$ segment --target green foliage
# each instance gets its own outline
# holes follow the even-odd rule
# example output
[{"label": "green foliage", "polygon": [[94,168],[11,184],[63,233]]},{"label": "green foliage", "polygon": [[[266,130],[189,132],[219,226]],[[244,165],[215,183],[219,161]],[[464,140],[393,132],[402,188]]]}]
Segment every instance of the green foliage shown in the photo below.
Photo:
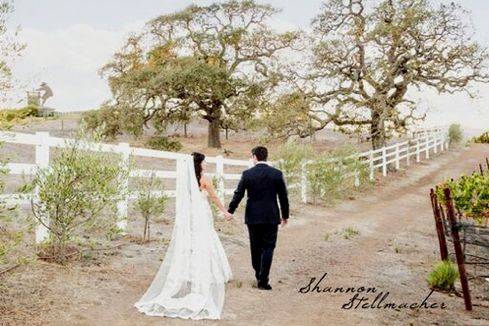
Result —
[{"label": "green foliage", "polygon": [[259,109],[261,114],[258,125],[263,129],[265,129],[270,137],[276,137],[283,138],[287,137],[291,134],[296,134],[303,137],[311,135],[316,131],[313,129],[312,122],[309,116],[309,113],[312,106],[311,101],[298,91],[283,95],[268,105],[264,105]]},{"label": "green foliage", "polygon": [[[15,225],[13,218],[16,212],[16,207],[8,205],[6,202],[0,199],[0,266],[4,264],[8,264],[12,259],[11,255],[22,242],[26,230],[20,226]],[[3,178],[8,172],[4,160],[0,160],[0,194],[2,194],[5,186]],[[0,147],[3,145],[0,142]],[[21,260],[21,257],[17,258]]]},{"label": "green foliage", "polygon": [[162,193],[164,190],[162,181],[153,175],[148,179],[144,179],[139,181],[137,196],[135,204],[135,208],[140,212],[144,220],[144,227],[142,240],[144,242],[150,241],[150,224],[152,219],[157,216],[162,214],[167,207],[168,197]]},{"label": "green foliage", "polygon": [[436,264],[433,269],[428,275],[427,280],[431,288],[442,290],[450,290],[454,288],[454,284],[459,276],[458,270],[454,263],[450,261],[441,261]]},{"label": "green foliage", "polygon": [[67,261],[68,257],[69,246],[75,244],[78,240],[90,238],[89,234],[96,235],[98,230],[105,235],[112,233],[116,218],[114,212],[116,203],[123,194],[120,190],[119,183],[130,171],[121,165],[117,155],[105,153],[94,153],[83,150],[83,142],[88,137],[82,136],[71,143],[67,143],[67,147],[60,150],[58,154],[52,160],[49,167],[39,169],[34,178],[32,183],[25,186],[24,191],[30,191],[37,189],[40,201],[32,201],[32,209],[35,219],[49,229],[49,238],[46,246],[52,254],[52,259],[56,262],[63,264]]},{"label": "green foliage", "polygon": [[352,227],[348,227],[343,230],[343,237],[348,240],[354,237],[355,236],[359,235],[359,231],[356,228]]},{"label": "green foliage", "polygon": [[159,135],[155,135],[150,138],[147,142],[147,144],[150,148],[158,150],[169,151],[174,151],[179,152],[182,148],[182,144],[177,140],[173,140],[166,136]]},{"label": "green foliage", "polygon": [[474,137],[472,142],[479,143],[489,144],[489,131],[487,132],[486,132],[477,137]]},{"label": "green foliage", "polygon": [[117,100],[117,108],[124,112],[123,119],[135,122],[134,127],[142,128],[148,123],[152,123],[157,130],[161,131],[166,124],[178,121],[187,121],[192,117],[199,117],[209,122],[208,146],[221,148],[219,129],[223,128],[239,130],[245,126],[244,122],[251,118],[261,104],[267,92],[277,85],[280,75],[277,68],[278,52],[291,46],[298,38],[298,33],[290,32],[279,34],[268,28],[268,19],[277,12],[274,8],[251,1],[226,1],[203,6],[192,5],[176,13],[162,15],[149,21],[146,31],[136,36],[131,36],[124,46],[102,70],[107,77],[113,95]]},{"label": "green foliage", "polygon": [[[296,184],[301,182],[302,163],[314,157],[314,150],[311,145],[302,144],[294,141],[289,141],[279,146],[273,157],[273,160],[278,162],[277,167],[283,172],[288,185]],[[293,188],[290,192],[296,192],[301,188]]]},{"label": "green foliage", "polygon": [[489,176],[475,173],[468,176],[463,175],[458,180],[448,180],[439,185],[438,185],[436,193],[440,202],[445,202],[444,189],[448,187],[451,191],[451,192],[455,207],[458,211],[463,212],[466,217],[474,219],[477,223],[482,224],[489,218]]},{"label": "green foliage", "polygon": [[355,181],[355,175],[356,173],[361,184],[369,184],[368,171],[368,166],[357,158],[358,153],[354,147],[350,146],[344,146],[318,156],[307,164],[307,178],[310,192],[313,196],[314,203],[316,203],[318,198],[326,204],[332,205],[338,200],[346,197],[350,195],[356,190]]},{"label": "green foliage", "polygon": [[462,141],[463,137],[463,132],[460,124],[451,124],[448,130],[448,135],[450,144],[458,144]]},{"label": "green foliage", "polygon": [[81,122],[87,130],[95,130],[98,128],[102,129],[101,136],[105,139],[115,139],[117,136],[122,134],[121,113],[117,110],[107,105],[103,105],[100,109],[88,111],[84,113],[81,118]]},{"label": "green foliage", "polygon": [[[15,28],[12,32],[12,25],[10,21],[10,16],[14,10],[13,5],[13,1],[7,0],[0,0],[0,42],[1,46],[0,59],[0,101],[5,101],[8,97],[8,93],[13,87],[11,66],[14,62],[22,53],[25,47],[25,44],[18,42],[19,34],[20,30]],[[2,128],[2,119],[0,119],[0,128]]]},{"label": "green foliage", "polygon": [[37,106],[30,105],[23,108],[17,109],[8,109],[0,110],[0,129],[7,129],[13,125],[18,123],[22,123],[26,118],[31,117],[35,117],[39,115],[39,110]]}]

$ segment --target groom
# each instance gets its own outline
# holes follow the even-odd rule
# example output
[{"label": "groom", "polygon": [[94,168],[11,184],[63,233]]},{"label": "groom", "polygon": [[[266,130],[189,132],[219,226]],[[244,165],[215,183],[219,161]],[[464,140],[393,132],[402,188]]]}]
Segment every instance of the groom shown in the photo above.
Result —
[{"label": "groom", "polygon": [[[257,288],[265,290],[271,290],[272,288],[269,284],[269,271],[272,263],[273,253],[276,244],[278,227],[280,223],[285,227],[289,214],[289,206],[286,185],[281,171],[268,165],[267,160],[268,152],[265,147],[258,146],[252,149],[252,158],[254,163],[254,167],[244,171],[229,206],[228,212],[233,214],[247,191],[247,202],[245,214],[245,222],[248,228],[249,234],[252,264],[255,271],[255,276],[257,280]],[[277,197],[279,199],[282,218],[280,218],[279,208],[277,202]]]}]

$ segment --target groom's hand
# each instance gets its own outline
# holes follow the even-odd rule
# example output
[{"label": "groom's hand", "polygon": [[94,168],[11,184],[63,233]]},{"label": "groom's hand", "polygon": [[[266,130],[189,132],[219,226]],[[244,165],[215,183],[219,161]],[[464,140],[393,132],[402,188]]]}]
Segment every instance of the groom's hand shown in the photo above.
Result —
[{"label": "groom's hand", "polygon": [[281,226],[283,227],[287,225],[288,220],[286,219],[281,219]]}]

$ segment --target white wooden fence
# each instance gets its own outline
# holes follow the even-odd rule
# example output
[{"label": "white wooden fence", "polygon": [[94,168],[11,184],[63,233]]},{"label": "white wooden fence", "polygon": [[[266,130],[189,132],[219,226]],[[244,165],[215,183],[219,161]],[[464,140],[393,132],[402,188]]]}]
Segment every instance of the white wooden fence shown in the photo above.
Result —
[{"label": "white wooden fence", "polygon": [[[393,144],[380,149],[367,151],[359,154],[358,159],[369,166],[370,179],[374,179],[375,171],[380,170],[383,176],[387,175],[388,164],[393,164],[398,170],[402,161],[409,165],[414,156],[417,163],[421,160],[422,156],[426,159],[430,158],[431,153],[435,154],[448,148],[448,139],[445,132],[437,132],[432,134],[426,134],[421,137]],[[46,132],[38,132],[34,134],[29,134],[13,132],[0,132],[0,141],[2,142],[35,146],[35,164],[15,163],[7,163],[9,174],[18,175],[34,175],[38,168],[48,167],[50,160],[50,148],[66,148],[75,140],[53,137]],[[111,144],[97,143],[82,143],[83,149],[96,152],[107,152],[121,155],[121,164],[129,166],[130,156],[147,157],[174,160],[182,158],[184,154],[140,148],[130,147],[128,143]],[[209,173],[210,176],[215,176],[218,181],[217,191],[221,199],[226,195],[232,194],[235,189],[225,189],[225,180],[240,180],[241,174],[226,173],[226,166],[238,166],[244,169],[252,166],[252,161],[229,159],[218,156],[216,157],[207,157],[205,161],[216,164],[215,173]],[[137,194],[128,191],[129,183],[129,178],[120,182],[121,190],[128,195],[122,200],[117,203],[119,222],[118,227],[126,229],[129,201],[136,198]],[[128,177],[149,177],[153,176],[166,179],[176,179],[176,171],[132,169]],[[0,198],[15,203],[30,203],[32,199],[37,200],[37,189],[31,194],[2,194]],[[300,184],[288,185],[290,187],[301,187],[301,198],[304,203],[308,202],[307,189],[307,162],[303,162]],[[48,236],[46,228],[41,225],[36,229],[36,241],[41,242]],[[164,192],[167,196],[175,197],[175,190],[169,190]],[[354,173],[355,185],[359,186],[358,174]]]}]

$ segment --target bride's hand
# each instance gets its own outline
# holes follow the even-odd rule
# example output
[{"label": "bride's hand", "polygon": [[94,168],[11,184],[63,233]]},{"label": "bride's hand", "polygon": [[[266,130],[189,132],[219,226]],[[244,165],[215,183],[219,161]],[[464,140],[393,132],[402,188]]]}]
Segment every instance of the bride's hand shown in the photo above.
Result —
[{"label": "bride's hand", "polygon": [[224,213],[224,218],[225,216],[226,220],[230,221],[232,218],[234,216],[230,213],[226,211],[222,213]]}]

